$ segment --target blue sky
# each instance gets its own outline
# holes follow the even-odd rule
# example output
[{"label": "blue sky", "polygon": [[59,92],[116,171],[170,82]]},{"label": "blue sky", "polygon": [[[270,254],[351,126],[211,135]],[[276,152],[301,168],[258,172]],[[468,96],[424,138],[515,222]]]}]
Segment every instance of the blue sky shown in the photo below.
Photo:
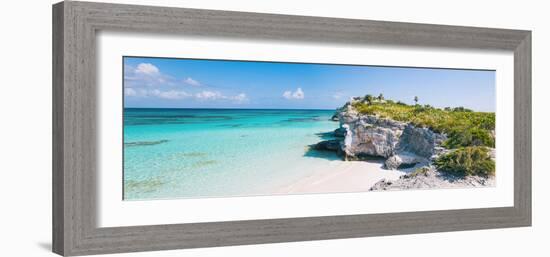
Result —
[{"label": "blue sky", "polygon": [[462,106],[478,111],[494,111],[496,106],[495,99],[495,71],[487,71],[415,68],[339,65],[307,64],[204,60],[124,57],[124,89],[125,107],[160,108],[213,108],[334,109],[341,106],[353,96],[376,95],[382,93],[386,98],[411,104],[415,96],[419,96],[419,103],[440,107],[453,107]]}]

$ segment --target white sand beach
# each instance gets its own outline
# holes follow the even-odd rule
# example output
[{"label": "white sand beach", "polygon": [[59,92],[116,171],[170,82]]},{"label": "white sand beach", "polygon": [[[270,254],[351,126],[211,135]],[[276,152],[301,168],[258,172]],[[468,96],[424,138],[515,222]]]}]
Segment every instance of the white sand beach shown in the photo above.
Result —
[{"label": "white sand beach", "polygon": [[290,185],[280,188],[277,193],[286,194],[317,193],[362,192],[367,191],[377,182],[383,178],[393,180],[406,173],[405,172],[396,170],[389,170],[383,169],[383,161],[346,161],[334,160],[313,175],[301,179]]}]

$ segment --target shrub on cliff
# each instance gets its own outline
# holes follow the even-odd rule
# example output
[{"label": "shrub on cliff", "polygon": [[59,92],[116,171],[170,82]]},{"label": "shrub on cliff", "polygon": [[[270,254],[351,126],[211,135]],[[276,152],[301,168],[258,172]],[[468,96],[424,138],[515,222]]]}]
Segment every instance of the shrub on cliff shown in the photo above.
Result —
[{"label": "shrub on cliff", "polygon": [[440,156],[434,163],[438,170],[458,175],[465,176],[475,175],[487,177],[495,175],[495,164],[489,155],[489,151],[486,147],[478,146],[474,146],[472,147],[468,147],[460,148],[448,154]]},{"label": "shrub on cliff", "polygon": [[448,140],[443,146],[450,148],[455,148],[469,146],[483,146],[494,147],[494,138],[491,132],[495,129],[495,113],[475,112],[462,107],[442,109],[437,108],[427,105],[423,106],[419,105],[409,105],[399,102],[388,102],[384,103],[380,102],[357,102],[352,105],[357,111],[363,114],[376,115],[404,122],[408,122],[416,126],[429,128],[435,132],[440,133],[446,133],[448,136]]},{"label": "shrub on cliff", "polygon": [[485,146],[494,147],[495,143],[495,140],[492,136],[489,131],[476,127],[471,127],[469,128],[462,128],[451,130],[448,135],[448,139],[443,144],[444,147],[449,148],[455,148],[471,146]]}]

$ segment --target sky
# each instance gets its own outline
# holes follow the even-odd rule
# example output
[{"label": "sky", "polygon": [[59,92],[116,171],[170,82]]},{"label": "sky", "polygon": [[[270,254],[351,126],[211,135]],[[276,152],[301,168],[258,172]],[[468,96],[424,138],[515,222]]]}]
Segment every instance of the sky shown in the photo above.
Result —
[{"label": "sky", "polygon": [[496,107],[495,90],[495,71],[418,68],[346,65],[288,63],[160,58],[124,57],[124,108],[234,108],[257,109],[334,109],[340,107],[352,97],[370,94],[376,96],[383,94],[385,98],[412,104],[416,95],[419,99],[419,104],[428,104],[439,108],[462,106],[477,111],[494,112]]}]

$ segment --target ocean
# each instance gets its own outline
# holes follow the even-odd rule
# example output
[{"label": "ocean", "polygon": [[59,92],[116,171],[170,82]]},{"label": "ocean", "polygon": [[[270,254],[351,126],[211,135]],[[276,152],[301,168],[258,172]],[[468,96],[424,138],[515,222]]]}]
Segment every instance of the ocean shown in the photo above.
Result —
[{"label": "ocean", "polygon": [[330,161],[339,159],[334,153],[311,151],[308,146],[332,137],[331,132],[338,127],[338,123],[330,120],[335,110],[297,110],[223,109],[155,109],[125,108],[124,113],[124,200],[141,200],[216,197],[271,195],[281,188],[313,174],[319,169],[326,166]]}]

